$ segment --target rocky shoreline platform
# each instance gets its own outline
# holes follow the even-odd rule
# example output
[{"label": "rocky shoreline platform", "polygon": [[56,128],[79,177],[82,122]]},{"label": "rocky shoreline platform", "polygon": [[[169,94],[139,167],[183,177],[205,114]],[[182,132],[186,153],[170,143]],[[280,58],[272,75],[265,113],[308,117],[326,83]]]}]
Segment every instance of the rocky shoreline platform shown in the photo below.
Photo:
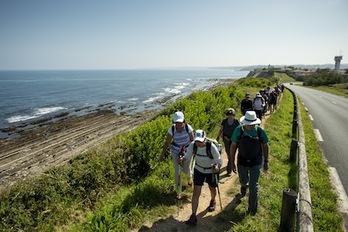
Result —
[{"label": "rocky shoreline platform", "polygon": [[114,110],[106,108],[85,114],[72,116],[67,113],[63,113],[50,117],[20,124],[2,129],[2,133],[7,133],[9,136],[0,139],[0,191],[14,184],[19,180],[24,180],[29,177],[40,174],[52,166],[60,165],[70,160],[75,156],[84,152],[90,149],[120,133],[131,130],[147,120],[153,112],[146,111],[135,114],[127,114],[117,115]]}]

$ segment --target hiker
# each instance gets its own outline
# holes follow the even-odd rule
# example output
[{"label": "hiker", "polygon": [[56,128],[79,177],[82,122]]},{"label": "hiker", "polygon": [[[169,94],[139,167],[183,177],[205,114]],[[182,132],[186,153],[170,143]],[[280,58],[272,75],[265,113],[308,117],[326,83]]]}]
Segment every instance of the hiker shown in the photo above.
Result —
[{"label": "hiker", "polygon": [[276,108],[278,95],[275,89],[272,89],[274,90],[270,92],[269,103],[269,107],[270,113],[273,113],[274,112]]},{"label": "hiker", "polygon": [[181,170],[185,173],[188,178],[188,185],[192,187],[192,172],[190,169],[190,162],[186,162],[181,168],[178,163],[178,158],[179,154],[182,155],[186,152],[187,148],[193,140],[194,135],[193,134],[193,130],[191,126],[185,122],[183,112],[177,111],[174,115],[174,125],[171,126],[168,131],[166,140],[163,146],[162,152],[159,158],[162,161],[166,153],[167,148],[171,145],[171,157],[173,162],[175,173],[176,199],[181,199]]},{"label": "hiker", "polygon": [[265,104],[263,108],[263,114],[262,112],[263,118],[267,112],[269,100],[268,98],[268,94],[266,93],[266,89],[261,89],[263,90],[260,90],[261,97],[265,100],[264,102]]},{"label": "hiker", "polygon": [[197,225],[197,210],[202,187],[205,181],[209,186],[211,198],[208,210],[211,212],[215,210],[216,204],[216,200],[215,200],[217,192],[216,187],[218,187],[218,178],[215,178],[217,172],[218,174],[222,165],[222,160],[218,149],[213,142],[211,142],[206,139],[206,135],[204,131],[199,129],[195,133],[194,141],[190,144],[184,157],[179,158],[178,163],[186,163],[190,161],[193,156],[195,158],[194,175],[194,186],[192,200],[192,213],[190,217],[186,222],[186,224],[193,225]]},{"label": "hiker", "polygon": [[240,125],[239,121],[235,118],[235,110],[232,108],[228,108],[225,112],[226,118],[222,120],[219,132],[218,133],[216,140],[218,141],[222,134],[222,136],[224,145],[228,160],[227,169],[227,176],[231,176],[231,160],[230,151],[231,139],[234,129]]},{"label": "hiker", "polygon": [[250,94],[248,93],[245,94],[245,99],[242,100],[241,105],[241,109],[242,115],[245,115],[245,112],[249,110],[252,110],[253,108],[252,100],[250,98]]},{"label": "hiker", "polygon": [[231,138],[232,142],[231,147],[231,157],[232,171],[236,173],[235,156],[238,147],[238,158],[237,162],[239,179],[241,186],[241,195],[243,198],[246,194],[248,186],[249,188],[249,202],[248,213],[255,216],[258,206],[258,182],[261,168],[263,163],[263,169],[265,172],[269,169],[268,162],[269,150],[268,141],[269,141],[265,130],[258,125],[261,123],[260,119],[256,117],[256,113],[253,111],[247,111],[245,115],[239,119],[242,125],[236,128]]},{"label": "hiker", "polygon": [[256,113],[257,117],[261,120],[262,120],[262,118],[264,110],[265,104],[265,99],[260,95],[262,94],[258,93],[255,96],[254,100],[253,98],[253,109]]}]

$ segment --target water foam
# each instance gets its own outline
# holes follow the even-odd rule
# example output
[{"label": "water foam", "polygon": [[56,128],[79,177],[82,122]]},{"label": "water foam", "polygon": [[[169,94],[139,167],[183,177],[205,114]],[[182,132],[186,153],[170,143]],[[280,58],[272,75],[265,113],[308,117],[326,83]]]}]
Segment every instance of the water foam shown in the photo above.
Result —
[{"label": "water foam", "polygon": [[13,116],[9,118],[5,119],[8,123],[12,123],[24,121],[37,118],[41,116],[61,110],[66,109],[63,107],[45,107],[41,108],[37,108],[33,113],[26,115],[19,115]]}]

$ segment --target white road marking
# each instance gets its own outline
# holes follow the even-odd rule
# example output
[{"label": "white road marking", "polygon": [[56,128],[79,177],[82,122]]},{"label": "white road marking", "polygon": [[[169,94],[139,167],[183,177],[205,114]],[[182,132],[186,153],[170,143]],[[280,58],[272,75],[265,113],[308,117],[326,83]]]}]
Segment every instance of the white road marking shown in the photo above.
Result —
[{"label": "white road marking", "polygon": [[318,129],[314,129],[314,132],[316,137],[318,141],[323,142],[324,141],[319,130]]},{"label": "white road marking", "polygon": [[315,120],[313,118],[310,114],[309,116],[310,120],[313,121]]},{"label": "white road marking", "polygon": [[337,103],[333,101],[331,102],[336,105],[337,105]]},{"label": "white road marking", "polygon": [[340,179],[338,174],[336,168],[332,167],[329,167],[330,177],[331,182],[333,186],[337,192],[338,196],[338,201],[339,211],[344,214],[348,215],[348,198]]}]

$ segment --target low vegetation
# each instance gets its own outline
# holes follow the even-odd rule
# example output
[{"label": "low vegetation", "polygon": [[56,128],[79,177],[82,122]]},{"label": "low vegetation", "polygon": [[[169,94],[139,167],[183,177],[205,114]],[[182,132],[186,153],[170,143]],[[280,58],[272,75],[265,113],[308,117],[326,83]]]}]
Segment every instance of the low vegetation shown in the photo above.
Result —
[{"label": "low vegetation", "polygon": [[[176,203],[171,196],[174,192],[174,174],[170,159],[158,163],[158,157],[175,110],[184,110],[186,119],[194,128],[204,129],[210,135],[216,135],[224,109],[231,107],[238,108],[246,90],[254,95],[260,88],[272,86],[278,81],[278,77],[265,79],[243,78],[236,83],[225,87],[218,87],[209,92],[199,91],[167,107],[147,123],[128,133],[120,135],[77,157],[64,166],[52,168],[39,177],[18,184],[0,195],[0,231],[9,231],[126,231],[130,228],[139,228],[145,221],[168,216],[174,212]],[[279,109],[267,121],[266,129],[269,135],[271,148],[270,171],[260,178],[260,211],[256,218],[246,214],[246,200],[236,209],[224,212],[217,220],[230,220],[234,222],[230,231],[274,231],[278,229],[280,219],[281,199],[283,188],[297,188],[297,165],[288,161],[289,147],[291,141],[292,95],[285,90]],[[316,158],[309,158],[311,187],[316,190],[312,199],[315,210],[314,222],[316,231],[340,231],[341,218],[336,209],[335,196],[330,190],[329,175],[317,175],[327,166],[320,155],[318,159],[317,149],[310,146],[307,154]],[[306,134],[311,142],[311,125],[306,122]],[[231,194],[236,194],[239,189],[231,189]]]}]

